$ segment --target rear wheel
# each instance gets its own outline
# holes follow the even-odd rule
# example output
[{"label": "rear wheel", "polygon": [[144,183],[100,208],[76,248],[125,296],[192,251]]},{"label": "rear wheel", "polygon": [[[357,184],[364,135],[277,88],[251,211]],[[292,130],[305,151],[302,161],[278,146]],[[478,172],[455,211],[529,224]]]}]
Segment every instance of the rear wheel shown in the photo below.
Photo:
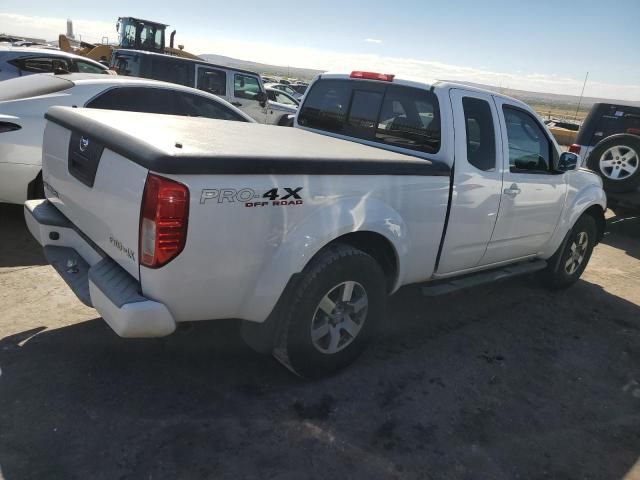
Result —
[{"label": "rear wheel", "polygon": [[578,280],[589,262],[593,249],[596,243],[597,233],[596,221],[589,215],[582,215],[571,230],[567,235],[567,237],[556,253],[549,259],[547,268],[541,272],[541,277],[544,285],[552,289],[560,289],[569,287]]},{"label": "rear wheel", "polygon": [[301,376],[308,377],[319,377],[331,374],[347,366],[359,356],[368,344],[377,325],[383,316],[387,297],[385,276],[379,264],[369,255],[348,245],[339,244],[326,249],[303,271],[303,276],[291,298],[290,305],[285,309],[286,331],[283,341],[285,364]]},{"label": "rear wheel", "polygon": [[640,184],[640,137],[622,134],[612,136],[604,140],[597,145],[589,156],[589,167],[602,177],[604,189],[611,192],[625,192],[635,190]]}]

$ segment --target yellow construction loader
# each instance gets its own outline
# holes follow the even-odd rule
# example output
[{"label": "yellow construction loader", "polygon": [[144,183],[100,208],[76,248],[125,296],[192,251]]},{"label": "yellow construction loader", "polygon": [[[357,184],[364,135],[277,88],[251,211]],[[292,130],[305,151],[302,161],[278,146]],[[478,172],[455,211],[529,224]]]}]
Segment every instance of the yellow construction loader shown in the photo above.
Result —
[{"label": "yellow construction loader", "polygon": [[194,59],[201,59],[201,58],[184,50],[183,44],[174,49],[175,30],[171,33],[169,46],[165,46],[165,32],[168,25],[132,17],[119,17],[116,27],[118,34],[118,45],[112,45],[107,43],[97,44],[92,44],[85,42],[79,42],[78,46],[73,46],[67,35],[59,34],[59,48],[64,51],[77,54],[106,64],[110,63],[113,49],[135,49]]}]

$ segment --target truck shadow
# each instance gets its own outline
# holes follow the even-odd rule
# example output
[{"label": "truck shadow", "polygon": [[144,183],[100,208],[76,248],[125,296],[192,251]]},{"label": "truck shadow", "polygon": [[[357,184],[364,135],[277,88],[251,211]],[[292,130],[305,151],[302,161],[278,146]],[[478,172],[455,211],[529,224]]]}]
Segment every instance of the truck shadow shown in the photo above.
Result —
[{"label": "truck shadow", "polygon": [[40,245],[35,240],[29,232],[24,221],[23,207],[20,205],[13,205],[0,203],[0,268],[5,267],[14,267],[38,265],[42,265],[46,264]]},{"label": "truck shadow", "polygon": [[438,298],[423,298],[418,287],[409,287],[394,295],[386,324],[376,342],[355,365],[333,378],[309,383],[296,378],[269,357],[257,356],[241,343],[237,323],[229,321],[200,324],[165,339],[121,340],[99,319],[52,330],[35,329],[0,340],[0,470],[6,480],[38,478],[307,478],[315,472],[318,478],[470,478],[531,478],[546,472],[550,479],[589,475],[595,478],[621,478],[639,457],[640,421],[640,307],[583,280],[566,292],[552,293],[536,288],[534,279],[527,277]]},{"label": "truck shadow", "polygon": [[625,251],[629,255],[640,260],[640,213],[627,211],[616,212],[616,216],[612,217],[607,220],[607,231],[603,243]]}]

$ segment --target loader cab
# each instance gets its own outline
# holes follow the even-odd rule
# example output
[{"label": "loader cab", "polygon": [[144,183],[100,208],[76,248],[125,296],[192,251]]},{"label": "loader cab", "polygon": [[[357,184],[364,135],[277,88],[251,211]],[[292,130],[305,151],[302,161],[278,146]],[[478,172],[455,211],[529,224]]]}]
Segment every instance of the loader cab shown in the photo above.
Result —
[{"label": "loader cab", "polygon": [[149,51],[163,53],[165,48],[165,30],[168,25],[132,17],[119,17],[116,27],[118,32],[118,37],[120,48]]}]

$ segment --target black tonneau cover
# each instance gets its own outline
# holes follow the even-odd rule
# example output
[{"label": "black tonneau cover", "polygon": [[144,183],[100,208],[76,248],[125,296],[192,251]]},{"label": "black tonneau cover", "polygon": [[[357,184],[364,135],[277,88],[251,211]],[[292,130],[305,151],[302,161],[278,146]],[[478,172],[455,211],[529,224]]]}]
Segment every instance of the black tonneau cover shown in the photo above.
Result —
[{"label": "black tonneau cover", "polygon": [[52,107],[45,115],[46,119],[80,134],[154,172],[172,174],[300,174],[448,176],[451,170],[447,164],[384,150],[297,129],[231,121],[92,109],[81,109],[65,107]]}]

